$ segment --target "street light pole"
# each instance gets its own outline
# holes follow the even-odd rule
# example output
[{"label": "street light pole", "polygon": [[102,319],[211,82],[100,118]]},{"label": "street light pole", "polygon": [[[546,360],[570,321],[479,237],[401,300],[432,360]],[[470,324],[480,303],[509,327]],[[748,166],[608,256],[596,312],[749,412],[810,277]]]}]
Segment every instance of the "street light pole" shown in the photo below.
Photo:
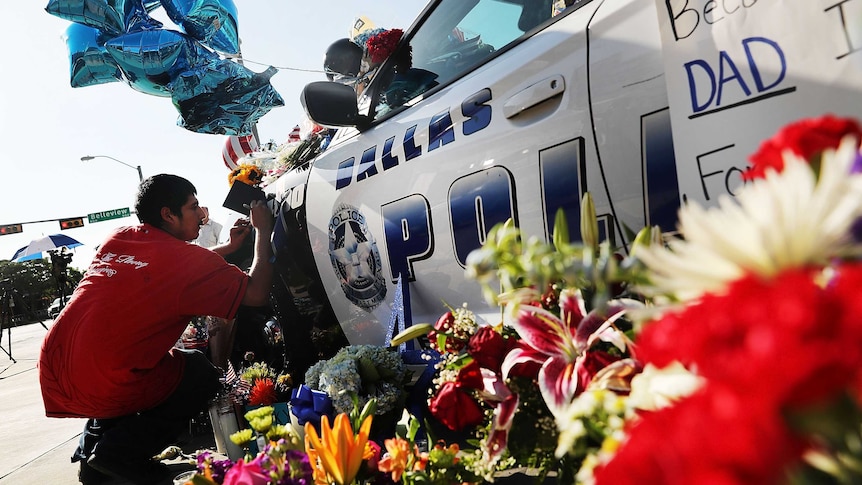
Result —
[{"label": "street light pole", "polygon": [[143,178],[141,169],[141,165],[134,166],[122,161],[110,156],[102,155],[94,155],[92,156],[88,155],[80,157],[82,162],[83,162],[92,160],[96,158],[105,158],[109,159],[126,166],[133,169],[137,170],[140,182],[142,182]]}]

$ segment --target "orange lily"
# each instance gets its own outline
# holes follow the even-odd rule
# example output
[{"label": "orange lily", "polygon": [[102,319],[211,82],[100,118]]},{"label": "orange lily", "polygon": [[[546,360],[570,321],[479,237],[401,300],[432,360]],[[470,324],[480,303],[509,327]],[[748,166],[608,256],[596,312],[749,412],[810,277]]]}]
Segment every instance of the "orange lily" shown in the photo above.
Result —
[{"label": "orange lily", "polygon": [[366,445],[370,431],[372,416],[367,416],[360,426],[358,433],[355,436],[347,413],[341,413],[335,418],[333,427],[330,428],[328,417],[324,415],[321,420],[321,431],[320,436],[310,423],[306,423],[305,430],[307,453],[311,449],[317,456],[318,465],[339,485],[348,485],[354,480],[361,466]]},{"label": "orange lily", "polygon": [[391,472],[392,482],[400,482],[402,475],[408,468],[408,463],[415,453],[410,450],[410,443],[406,440],[400,437],[396,437],[392,439],[386,439],[384,442],[387,451],[378,464],[378,469],[383,472]]}]

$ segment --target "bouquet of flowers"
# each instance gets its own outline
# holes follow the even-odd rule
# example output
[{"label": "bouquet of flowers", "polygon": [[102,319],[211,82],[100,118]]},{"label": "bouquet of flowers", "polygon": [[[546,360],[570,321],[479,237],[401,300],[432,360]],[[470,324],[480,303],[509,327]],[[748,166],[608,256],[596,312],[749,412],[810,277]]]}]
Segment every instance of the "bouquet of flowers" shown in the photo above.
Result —
[{"label": "bouquet of flowers", "polygon": [[236,181],[252,186],[258,186],[262,181],[264,174],[262,170],[256,165],[245,163],[241,163],[233,170],[232,170],[228,176],[229,185],[233,185]]},{"label": "bouquet of flowers", "polygon": [[393,53],[401,39],[403,34],[402,29],[392,29],[390,30],[383,30],[375,33],[368,38],[362,45],[369,59],[372,64],[378,64],[383,62]]},{"label": "bouquet of flowers", "polygon": [[[644,309],[644,304],[633,296],[627,283],[634,280],[636,273],[620,265],[607,242],[599,245],[597,224],[591,199],[588,193],[583,202],[582,226],[583,244],[570,244],[564,215],[557,214],[553,244],[531,239],[525,243],[519,230],[508,224],[493,228],[484,247],[468,256],[468,273],[483,284],[488,298],[504,308],[504,320],[496,325],[479,324],[467,308],[451,309],[433,325],[415,326],[392,340],[394,344],[425,330],[442,355],[428,408],[433,416],[452,430],[474,430],[478,437],[478,456],[471,460],[472,471],[491,481],[496,470],[515,466],[560,472],[562,482],[571,482],[580,463],[603,446],[604,439],[622,429],[624,407],[621,400],[629,391],[629,380],[641,370],[632,342],[633,324],[627,313]],[[491,289],[494,281],[503,291]]]},{"label": "bouquet of flowers", "polygon": [[791,124],[761,146],[745,176],[749,180],[734,199],[727,198],[707,211],[691,203],[679,211],[679,237],[638,249],[634,255],[648,270],[641,290],[667,303],[660,314],[644,325],[638,337],[638,358],[657,369],[684,368],[697,376],[698,385],[686,396],[630,418],[619,449],[602,457],[595,473],[596,484],[676,483],[860,483],[862,479],[862,365],[862,299],[858,298],[862,282],[862,238],[862,156],[859,149],[862,130],[855,121],[827,116]]},{"label": "bouquet of flowers", "polygon": [[[304,452],[301,440],[285,426],[274,423],[273,407],[263,406],[245,413],[245,417],[251,427],[232,434],[230,440],[245,450],[246,456],[234,462],[228,459],[219,459],[209,452],[200,453],[197,457],[197,473],[186,483],[194,485],[223,485],[250,484],[267,485],[310,484],[312,477],[312,469],[308,455]],[[253,458],[249,453],[250,445],[254,440],[261,451]]]},{"label": "bouquet of flowers", "polygon": [[376,401],[377,406],[376,414],[381,415],[391,412],[399,412],[399,417],[405,399],[406,369],[399,354],[386,348],[370,345],[351,345],[341,349],[331,359],[320,361],[307,370],[304,383],[311,389],[325,392],[331,400],[335,411],[339,413],[346,413],[357,406],[362,408],[371,400]]},{"label": "bouquet of flowers", "polygon": [[293,385],[293,380],[290,374],[276,372],[271,366],[261,362],[253,362],[242,369],[237,380],[232,383],[229,394],[234,403],[243,405],[256,406],[268,406],[277,402],[286,402],[290,396],[290,391]]}]

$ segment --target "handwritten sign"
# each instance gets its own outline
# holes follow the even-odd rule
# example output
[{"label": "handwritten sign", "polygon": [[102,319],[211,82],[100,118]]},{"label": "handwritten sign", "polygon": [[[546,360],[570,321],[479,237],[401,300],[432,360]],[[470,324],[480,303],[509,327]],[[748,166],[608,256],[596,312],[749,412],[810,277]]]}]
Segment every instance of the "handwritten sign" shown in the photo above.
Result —
[{"label": "handwritten sign", "polygon": [[762,141],[772,136],[786,123],[824,114],[862,118],[862,0],[655,0],[658,12],[676,158],[682,200],[714,206],[721,195],[733,195],[742,184],[741,173],[749,166],[748,156],[756,151]]}]

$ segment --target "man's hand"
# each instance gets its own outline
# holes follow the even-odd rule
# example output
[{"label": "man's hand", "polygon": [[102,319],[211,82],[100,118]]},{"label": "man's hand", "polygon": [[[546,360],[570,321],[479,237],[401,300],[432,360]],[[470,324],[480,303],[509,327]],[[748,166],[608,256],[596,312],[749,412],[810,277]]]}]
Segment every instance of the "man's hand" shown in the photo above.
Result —
[{"label": "man's hand", "polygon": [[250,203],[248,207],[250,211],[250,217],[251,225],[260,232],[266,234],[271,234],[273,227],[273,216],[272,212],[267,204],[265,200],[255,200]]},{"label": "man's hand", "polygon": [[234,249],[238,249],[242,244],[245,239],[251,232],[251,228],[249,220],[244,218],[241,218],[236,220],[233,226],[229,231],[229,246],[235,246]]}]

